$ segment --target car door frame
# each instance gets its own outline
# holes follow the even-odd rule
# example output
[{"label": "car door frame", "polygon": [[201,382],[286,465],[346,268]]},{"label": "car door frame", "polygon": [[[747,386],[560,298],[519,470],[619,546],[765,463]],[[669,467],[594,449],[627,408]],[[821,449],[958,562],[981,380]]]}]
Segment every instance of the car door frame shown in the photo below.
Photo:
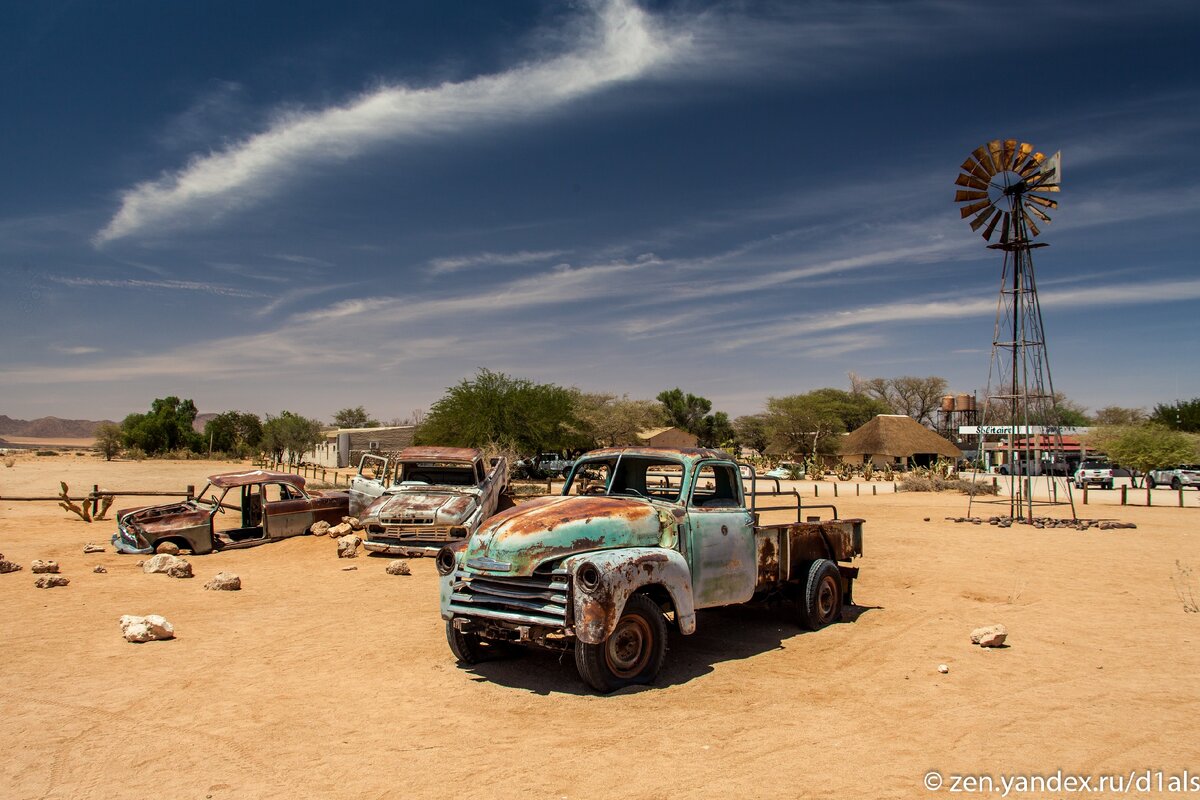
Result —
[{"label": "car door frame", "polygon": [[[740,469],[735,462],[707,458],[694,464],[684,500],[687,517],[687,540],[686,555],[691,571],[695,608],[723,606],[747,602],[753,597],[757,581],[757,565],[753,514],[746,504]],[[739,506],[727,508],[703,508],[695,504],[695,495],[704,467],[720,467],[730,470],[734,489]]]}]

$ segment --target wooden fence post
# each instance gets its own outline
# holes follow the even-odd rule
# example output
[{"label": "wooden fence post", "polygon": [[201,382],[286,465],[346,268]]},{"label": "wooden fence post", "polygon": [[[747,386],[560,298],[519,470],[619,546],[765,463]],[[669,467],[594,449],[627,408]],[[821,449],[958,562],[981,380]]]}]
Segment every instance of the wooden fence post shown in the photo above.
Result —
[{"label": "wooden fence post", "polygon": [[98,513],[99,507],[99,489],[98,485],[93,485],[92,496],[92,511],[91,511],[93,518]]},{"label": "wooden fence post", "polygon": [[1178,503],[1180,508],[1184,507],[1184,499],[1183,488],[1181,487],[1178,491]]},{"label": "wooden fence post", "polygon": [[815,484],[814,485],[814,497],[819,497],[819,485]]},{"label": "wooden fence post", "polygon": [[1087,506],[1088,502],[1088,486],[1085,484],[1082,490],[1082,504]]},{"label": "wooden fence post", "polygon": [[835,482],[833,485],[833,490],[834,496],[836,499],[839,495],[838,484]]},{"label": "wooden fence post", "polygon": [[1127,503],[1127,487],[1123,486],[1121,488],[1121,500],[1120,504],[1124,507]]},{"label": "wooden fence post", "polygon": [[872,487],[872,495],[875,496],[877,495],[877,486],[876,484],[872,484],[871,489]]}]

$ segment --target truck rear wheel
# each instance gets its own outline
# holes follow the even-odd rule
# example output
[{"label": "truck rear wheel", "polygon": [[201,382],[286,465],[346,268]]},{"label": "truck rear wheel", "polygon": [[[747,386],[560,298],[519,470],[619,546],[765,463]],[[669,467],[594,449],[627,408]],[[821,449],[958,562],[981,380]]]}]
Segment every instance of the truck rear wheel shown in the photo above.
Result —
[{"label": "truck rear wheel", "polygon": [[457,630],[450,621],[446,621],[446,636],[448,644],[457,661],[466,665],[472,665],[485,661],[503,657],[513,651],[510,646],[502,642],[492,642],[483,638],[476,634],[466,633]]},{"label": "truck rear wheel", "polygon": [[811,563],[800,595],[797,599],[800,625],[810,630],[817,630],[841,619],[842,606],[842,583],[841,576],[836,564],[828,559],[819,559]]},{"label": "truck rear wheel", "polygon": [[599,692],[607,693],[626,686],[652,683],[665,661],[667,628],[662,609],[645,595],[635,595],[629,598],[615,629],[606,641],[595,645],[577,641],[575,648],[575,658],[578,671],[583,680]]}]

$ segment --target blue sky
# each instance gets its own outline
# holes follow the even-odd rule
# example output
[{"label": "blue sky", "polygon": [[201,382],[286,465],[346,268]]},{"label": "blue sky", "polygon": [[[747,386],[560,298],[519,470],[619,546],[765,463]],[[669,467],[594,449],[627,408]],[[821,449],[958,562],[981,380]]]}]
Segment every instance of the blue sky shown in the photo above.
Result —
[{"label": "blue sky", "polygon": [[0,5],[0,286],[0,414],[116,419],[168,393],[193,398],[201,410],[295,411],[327,420],[337,408],[360,405],[384,420],[426,408],[450,385],[484,367],[538,380],[646,398],[677,385],[736,415],[759,411],[766,397],[848,385],[847,376],[944,375],[955,392],[985,389],[1000,270],[999,256],[962,222],[952,198],[959,164],[980,143],[1010,136],[1063,156],[1062,202],[1035,255],[1055,386],[1086,406],[1146,406],[1200,395],[1195,343],[1200,340],[1200,156],[1200,6],[1187,2],[1004,4],[937,2],[373,2],[42,2]]}]

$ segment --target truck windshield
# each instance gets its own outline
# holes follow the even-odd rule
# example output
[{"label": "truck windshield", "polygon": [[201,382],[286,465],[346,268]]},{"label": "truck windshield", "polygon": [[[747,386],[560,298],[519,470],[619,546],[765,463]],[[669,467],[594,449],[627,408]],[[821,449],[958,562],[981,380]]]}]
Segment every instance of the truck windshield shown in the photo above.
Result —
[{"label": "truck windshield", "polygon": [[563,494],[586,494],[616,496],[634,496],[671,502],[678,502],[681,490],[682,464],[674,460],[625,455],[591,459],[578,463],[569,483],[564,487]]}]

